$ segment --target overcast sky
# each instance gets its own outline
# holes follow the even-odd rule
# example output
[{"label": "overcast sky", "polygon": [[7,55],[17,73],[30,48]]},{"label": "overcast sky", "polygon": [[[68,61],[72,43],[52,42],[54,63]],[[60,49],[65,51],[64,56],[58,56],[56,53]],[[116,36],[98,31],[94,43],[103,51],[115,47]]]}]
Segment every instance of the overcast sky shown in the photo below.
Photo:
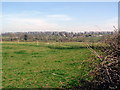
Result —
[{"label": "overcast sky", "polygon": [[21,32],[32,31],[65,31],[72,32],[91,31],[113,31],[113,26],[116,26],[117,28],[118,20],[118,2],[4,2],[2,3],[3,23],[3,32],[18,32],[23,31]]}]

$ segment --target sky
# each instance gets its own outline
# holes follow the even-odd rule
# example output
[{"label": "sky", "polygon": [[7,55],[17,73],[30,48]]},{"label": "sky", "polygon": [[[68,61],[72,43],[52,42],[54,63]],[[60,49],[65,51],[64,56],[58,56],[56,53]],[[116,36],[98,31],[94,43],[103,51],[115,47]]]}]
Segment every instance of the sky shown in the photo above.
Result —
[{"label": "sky", "polygon": [[2,14],[3,28],[2,32],[19,32],[38,31],[61,31],[74,32],[93,31],[112,31],[114,30],[113,26],[118,26],[118,2],[3,2],[2,5]]}]

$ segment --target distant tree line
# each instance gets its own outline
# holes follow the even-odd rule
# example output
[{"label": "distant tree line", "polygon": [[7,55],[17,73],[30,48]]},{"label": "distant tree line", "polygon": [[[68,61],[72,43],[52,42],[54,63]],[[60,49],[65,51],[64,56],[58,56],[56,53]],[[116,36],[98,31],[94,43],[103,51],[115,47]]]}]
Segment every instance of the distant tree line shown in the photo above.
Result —
[{"label": "distant tree line", "polygon": [[2,33],[2,41],[17,41],[15,40],[24,41],[48,41],[63,42],[74,42],[72,41],[77,42],[84,42],[88,41],[90,42],[97,41],[101,41],[104,37],[108,35],[112,35],[114,33],[112,32],[80,32],[76,33],[70,32],[9,32],[5,33]]}]

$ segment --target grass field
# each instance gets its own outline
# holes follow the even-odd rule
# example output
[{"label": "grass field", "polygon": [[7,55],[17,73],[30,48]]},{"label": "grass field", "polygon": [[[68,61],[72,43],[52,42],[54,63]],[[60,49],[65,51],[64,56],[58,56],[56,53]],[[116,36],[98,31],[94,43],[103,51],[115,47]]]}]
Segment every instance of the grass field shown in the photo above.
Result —
[{"label": "grass field", "polygon": [[3,67],[3,75],[2,80],[3,78],[3,83],[2,83],[4,88],[60,88],[63,86],[69,87],[74,86],[79,84],[78,79],[78,78],[81,80],[89,80],[93,77],[88,77],[88,73],[93,69],[90,65],[94,62],[91,61],[94,56],[94,54],[93,54],[86,48],[84,43],[74,42],[59,43],[53,42],[40,42],[37,46],[35,42],[18,42],[20,43],[12,42],[3,42],[2,45],[2,49],[3,61],[2,59]]}]

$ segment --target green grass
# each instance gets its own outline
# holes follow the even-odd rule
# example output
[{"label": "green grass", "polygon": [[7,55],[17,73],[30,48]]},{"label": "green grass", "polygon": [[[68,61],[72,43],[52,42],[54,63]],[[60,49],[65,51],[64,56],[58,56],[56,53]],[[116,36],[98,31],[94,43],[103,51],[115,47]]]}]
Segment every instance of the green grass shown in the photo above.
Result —
[{"label": "green grass", "polygon": [[70,43],[57,43],[53,42],[49,43],[41,42],[37,46],[35,42],[22,42],[18,43],[14,42],[3,42],[2,47],[3,61],[2,59],[3,67],[3,83],[2,83],[4,88],[61,88],[62,86],[69,87],[74,86],[79,84],[78,78],[82,80],[90,80],[91,78],[92,77],[88,77],[88,73],[93,69],[91,66],[92,63],[91,58],[95,56],[86,48],[85,43],[72,42]]}]

